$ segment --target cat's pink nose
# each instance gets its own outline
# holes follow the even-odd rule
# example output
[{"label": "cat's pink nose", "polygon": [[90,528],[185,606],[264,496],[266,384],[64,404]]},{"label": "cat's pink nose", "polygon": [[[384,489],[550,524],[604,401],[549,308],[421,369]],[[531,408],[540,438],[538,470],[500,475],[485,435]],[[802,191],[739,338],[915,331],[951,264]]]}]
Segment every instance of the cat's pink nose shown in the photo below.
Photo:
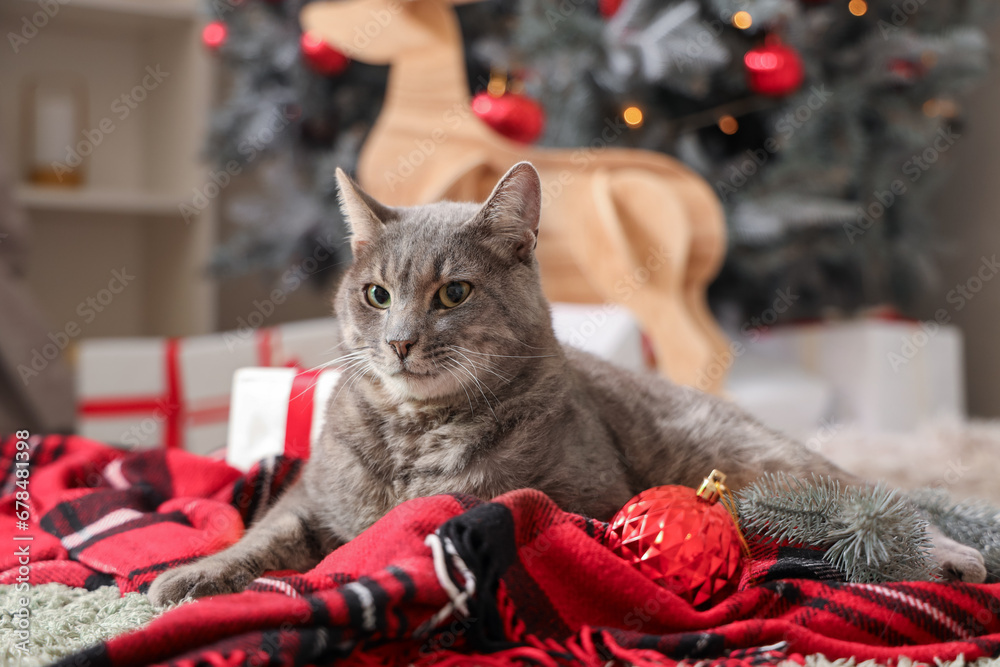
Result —
[{"label": "cat's pink nose", "polygon": [[415,344],[416,340],[388,340],[387,342],[393,347],[400,360],[404,359],[408,354],[413,345]]}]

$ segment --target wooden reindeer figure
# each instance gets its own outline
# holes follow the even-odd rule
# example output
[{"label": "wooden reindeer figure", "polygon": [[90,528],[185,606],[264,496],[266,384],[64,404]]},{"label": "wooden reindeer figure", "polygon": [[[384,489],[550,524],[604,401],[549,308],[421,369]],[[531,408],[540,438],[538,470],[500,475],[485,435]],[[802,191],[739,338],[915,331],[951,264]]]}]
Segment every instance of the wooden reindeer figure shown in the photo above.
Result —
[{"label": "wooden reindeer figure", "polygon": [[[728,343],[708,310],[705,289],[720,267],[726,249],[725,229],[720,204],[708,184],[677,161],[657,153],[607,147],[570,150],[541,149],[517,144],[498,135],[471,112],[461,36],[452,0],[332,0],[305,5],[301,17],[303,26],[359,62],[390,65],[386,100],[359,157],[358,176],[361,185],[380,201],[397,206],[419,205],[441,199],[483,201],[499,177],[518,161],[529,160],[538,168],[543,184],[543,211],[537,249],[544,291],[551,301],[622,304],[636,316],[653,343],[660,371],[677,382],[718,393],[724,374]],[[606,143],[614,143],[616,130],[610,122]]]}]

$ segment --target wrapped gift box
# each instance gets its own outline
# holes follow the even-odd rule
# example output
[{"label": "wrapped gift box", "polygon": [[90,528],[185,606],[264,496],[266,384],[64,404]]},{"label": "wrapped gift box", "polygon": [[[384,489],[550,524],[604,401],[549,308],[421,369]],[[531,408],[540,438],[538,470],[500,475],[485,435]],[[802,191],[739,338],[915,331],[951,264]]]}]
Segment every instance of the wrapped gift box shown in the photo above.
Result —
[{"label": "wrapped gift box", "polygon": [[613,304],[596,305],[556,303],[552,305],[553,327],[557,337],[563,343],[592,353],[625,368],[637,371],[644,371],[656,366],[651,346],[641,330],[637,321],[627,309]]},{"label": "wrapped gift box", "polygon": [[340,370],[332,370],[300,372],[290,368],[246,368],[236,372],[233,380],[231,418],[225,458],[230,465],[245,471],[258,461],[279,454],[307,458],[323,426],[326,405],[340,374]]},{"label": "wrapped gift box", "polygon": [[746,343],[748,355],[792,365],[825,382],[832,391],[831,415],[834,421],[852,424],[871,431],[905,431],[930,418],[963,418],[965,409],[962,336],[956,327],[939,323],[865,318],[860,320],[776,327],[760,335],[758,340]]},{"label": "wrapped gift box", "polygon": [[263,366],[296,366],[309,369],[332,358],[337,344],[337,330],[331,317],[264,329],[228,332],[178,339],[149,338],[87,339],[80,344],[77,374],[78,415],[77,430],[82,435],[110,443],[136,448],[179,447],[205,455],[221,448],[226,442],[233,374],[240,368]]}]

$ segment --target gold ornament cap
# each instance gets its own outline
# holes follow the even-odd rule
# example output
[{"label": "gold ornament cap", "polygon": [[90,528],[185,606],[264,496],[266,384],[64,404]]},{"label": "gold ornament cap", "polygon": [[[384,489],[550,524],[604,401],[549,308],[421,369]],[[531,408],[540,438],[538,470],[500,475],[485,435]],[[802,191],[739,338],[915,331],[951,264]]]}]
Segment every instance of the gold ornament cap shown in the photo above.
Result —
[{"label": "gold ornament cap", "polygon": [[710,504],[717,502],[729,489],[725,486],[726,474],[714,468],[709,475],[705,477],[701,485],[697,491],[697,496]]},{"label": "gold ornament cap", "polygon": [[740,518],[736,502],[729,488],[725,484],[726,474],[714,468],[709,475],[704,479],[696,494],[699,499],[711,505],[721,500],[722,505],[730,515],[736,527],[743,554],[748,558],[751,554],[749,546],[744,537],[740,528]]}]

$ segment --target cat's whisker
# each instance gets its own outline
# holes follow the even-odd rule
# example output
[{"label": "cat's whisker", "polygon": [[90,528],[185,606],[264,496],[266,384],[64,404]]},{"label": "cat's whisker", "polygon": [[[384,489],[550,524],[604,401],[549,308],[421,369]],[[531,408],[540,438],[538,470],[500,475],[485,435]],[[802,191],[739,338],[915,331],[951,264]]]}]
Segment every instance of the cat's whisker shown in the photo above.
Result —
[{"label": "cat's whisker", "polygon": [[314,378],[308,387],[304,389],[297,395],[293,397],[290,397],[289,402],[293,402],[299,398],[303,395],[313,390],[318,382],[318,378]]},{"label": "cat's whisker", "polygon": [[329,353],[342,346],[348,343],[350,341],[342,341],[342,342],[335,345],[331,347],[324,351],[324,354]]},{"label": "cat's whisker", "polygon": [[477,365],[496,374],[500,377],[504,379],[509,383],[513,378],[504,373],[499,372],[497,368],[503,368],[502,363],[494,360],[486,359],[480,359],[472,362]]},{"label": "cat's whisker", "polygon": [[[535,346],[529,344],[523,341],[515,339],[509,338],[504,338],[504,340],[517,343],[529,348],[541,350],[547,349],[545,347]],[[546,355],[549,356],[555,356],[553,355]]]},{"label": "cat's whisker", "polygon": [[485,365],[478,365],[474,362],[458,348],[453,346],[450,346],[453,351],[458,352],[458,354],[465,358],[473,368],[483,370],[493,374],[502,381],[508,384],[512,381],[508,378],[501,375]]},{"label": "cat's whisker", "polygon": [[361,350],[368,349],[366,346],[361,348],[357,348],[346,354],[317,365],[305,371],[308,372],[319,370],[329,367],[347,360],[351,360],[364,357]]},{"label": "cat's whisker", "polygon": [[370,363],[362,366],[360,373],[357,373],[353,376],[348,388],[352,387],[360,378],[365,376],[370,370],[374,370],[370,367]]},{"label": "cat's whisker", "polygon": [[[476,375],[469,370],[460,362],[456,360],[453,360],[463,372],[465,372],[473,381],[476,387],[480,392],[484,399],[488,408],[493,415],[498,424],[499,420],[496,415],[488,398],[483,391],[481,382]],[[487,387],[494,396],[494,398],[498,398],[493,394],[492,390]]]},{"label": "cat's whisker", "polygon": [[[465,393],[469,402],[470,407],[470,411],[474,416],[474,409],[472,401],[471,396],[466,389],[464,381],[453,371],[451,367],[445,365],[444,369],[454,376],[459,385]],[[447,360],[450,362],[452,360]]]},{"label": "cat's whisker", "polygon": [[343,382],[343,384],[334,397],[330,402],[330,406],[331,405],[335,404],[340,395],[349,384],[352,384],[352,381],[356,379],[358,375],[368,370],[363,366],[361,370],[356,371],[353,375]]},{"label": "cat's whisker", "polygon": [[352,362],[343,368],[341,372],[346,373],[365,366],[371,362],[365,359],[359,359]]},{"label": "cat's whisker", "polygon": [[[296,400],[305,394],[313,390],[313,389],[317,384],[320,378],[316,377],[312,381],[308,387],[304,389],[297,395],[290,398],[290,402]],[[346,372],[350,369],[365,361],[363,358],[359,358],[344,368],[342,372]],[[310,370],[316,370],[315,368]]]},{"label": "cat's whisker", "polygon": [[342,371],[354,366],[359,362],[364,361],[368,358],[364,355],[358,354],[360,355],[354,355],[347,357],[342,357],[318,366],[312,370],[318,370],[332,364],[336,363]]},{"label": "cat's whisker", "polygon": [[[477,355],[492,357],[529,359],[534,358],[547,358],[557,356],[552,354],[548,355],[504,355],[478,352],[458,346],[448,346],[465,352]],[[544,349],[543,347],[538,349]]]}]

